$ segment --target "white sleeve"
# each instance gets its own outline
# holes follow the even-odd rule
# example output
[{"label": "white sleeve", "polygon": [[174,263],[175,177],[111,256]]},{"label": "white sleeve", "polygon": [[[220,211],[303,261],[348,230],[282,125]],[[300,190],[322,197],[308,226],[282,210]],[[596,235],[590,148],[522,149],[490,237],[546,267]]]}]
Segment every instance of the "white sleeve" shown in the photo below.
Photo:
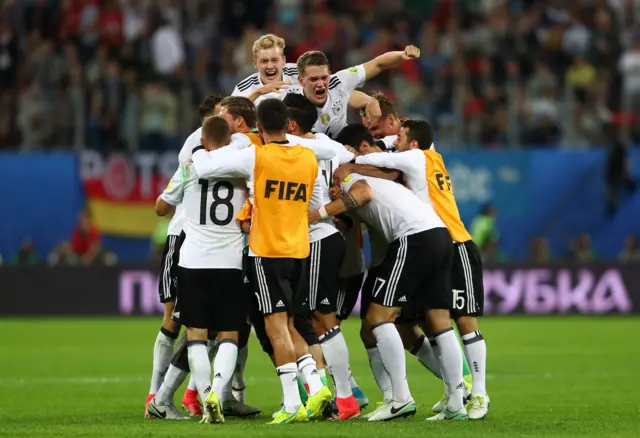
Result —
[{"label": "white sleeve", "polygon": [[349,68],[338,71],[335,75],[340,81],[343,88],[346,92],[350,94],[354,90],[363,86],[366,81],[366,73],[364,69],[363,65],[357,65]]},{"label": "white sleeve", "polygon": [[244,91],[240,91],[238,87],[236,86],[231,94],[231,96],[236,96],[247,97],[249,93],[247,92],[251,89],[250,88]]},{"label": "white sleeve", "polygon": [[185,177],[184,172],[182,166],[179,166],[177,170],[169,182],[167,186],[161,195],[161,197],[164,201],[173,206],[177,206],[182,202],[183,198],[185,183]]},{"label": "white sleeve", "polygon": [[317,133],[316,137],[320,139],[334,150],[338,159],[339,165],[347,163],[353,160],[355,156],[353,153],[348,151],[342,144],[335,141],[331,139],[324,134]]},{"label": "white sleeve", "polygon": [[312,205],[318,205],[322,206],[324,204],[323,199],[323,188],[324,180],[322,176],[322,172],[320,168],[318,168],[318,174],[316,179],[314,185],[309,204]]},{"label": "white sleeve", "polygon": [[188,137],[179,153],[179,163],[182,164],[186,163],[191,157],[192,151],[195,147],[201,144],[201,127],[195,131]]},{"label": "white sleeve", "polygon": [[345,177],[341,183],[340,186],[343,192],[344,193],[348,193],[351,188],[355,182],[360,181],[365,181],[366,183],[366,178],[362,175],[354,173],[353,173]]},{"label": "white sleeve", "polygon": [[298,144],[304,147],[311,149],[314,153],[319,161],[324,160],[330,160],[336,156],[336,152],[333,147],[328,145],[323,142],[316,139],[307,139],[292,135],[287,134],[287,138],[290,143],[294,144]]},{"label": "white sleeve", "polygon": [[365,164],[380,167],[399,170],[406,174],[410,174],[419,171],[419,167],[424,161],[419,159],[416,154],[422,154],[422,152],[418,150],[392,153],[386,152],[378,152],[356,157],[356,164]]},{"label": "white sleeve", "polygon": [[192,158],[196,173],[199,178],[250,178],[253,172],[255,161],[255,148],[236,149],[232,149],[225,147],[211,152],[201,149],[194,153]]},{"label": "white sleeve", "polygon": [[240,133],[236,133],[231,136],[231,141],[228,147],[235,149],[243,149],[248,148],[251,144],[251,139],[244,134]]}]

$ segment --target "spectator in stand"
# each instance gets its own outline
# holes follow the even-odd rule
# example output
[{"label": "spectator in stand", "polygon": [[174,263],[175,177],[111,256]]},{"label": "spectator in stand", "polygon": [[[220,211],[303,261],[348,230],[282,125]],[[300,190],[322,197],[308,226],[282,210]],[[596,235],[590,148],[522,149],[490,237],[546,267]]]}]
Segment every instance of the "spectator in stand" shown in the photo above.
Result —
[{"label": "spectator in stand", "polygon": [[628,144],[617,138],[609,148],[607,160],[606,176],[607,196],[607,214],[610,216],[615,215],[621,206],[620,193],[623,190],[629,194],[634,193],[637,188],[637,181],[634,179],[629,167],[628,150]]},{"label": "spectator in stand", "polygon": [[39,259],[36,253],[34,245],[31,239],[27,238],[22,241],[18,250],[10,260],[10,264],[14,266],[33,266],[39,263]]},{"label": "spectator in stand", "polygon": [[99,231],[93,223],[89,210],[84,210],[79,214],[78,223],[72,232],[70,242],[70,246],[73,253],[79,259],[81,264],[86,265],[105,264],[110,265],[115,263],[115,255],[103,249],[101,245],[101,236]]},{"label": "spectator in stand", "polygon": [[581,233],[575,240],[571,246],[570,253],[570,260],[578,262],[592,262],[597,260],[597,255],[595,251],[592,247],[590,234],[586,233]]},{"label": "spectator in stand", "polygon": [[485,204],[481,209],[478,215],[474,219],[470,228],[470,233],[473,240],[480,249],[488,242],[492,240],[498,241],[499,236],[499,232],[498,232],[495,219],[496,215],[495,209],[489,204]]},{"label": "spectator in stand", "polygon": [[552,260],[548,240],[544,237],[535,237],[531,242],[529,253],[528,261],[535,264],[543,264],[550,263]]},{"label": "spectator in stand", "polygon": [[638,241],[638,237],[634,235],[628,235],[625,240],[625,244],[624,248],[620,253],[618,257],[619,261],[627,263],[640,263],[640,246]]}]

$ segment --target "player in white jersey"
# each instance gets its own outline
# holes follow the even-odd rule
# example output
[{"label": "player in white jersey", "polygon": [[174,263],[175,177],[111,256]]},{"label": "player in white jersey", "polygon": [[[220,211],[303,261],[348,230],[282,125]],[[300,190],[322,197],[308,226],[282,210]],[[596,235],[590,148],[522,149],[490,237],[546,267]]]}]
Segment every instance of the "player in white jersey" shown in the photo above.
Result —
[{"label": "player in white jersey", "polygon": [[[205,403],[203,422],[218,423],[224,422],[221,396],[234,371],[238,352],[238,333],[245,323],[248,312],[247,304],[242,295],[236,292],[242,288],[242,260],[243,238],[239,224],[235,219],[235,213],[242,208],[246,197],[246,186],[243,179],[204,179],[197,176],[193,162],[180,166],[156,204],[156,212],[161,215],[170,211],[172,206],[183,203],[186,216],[185,239],[180,251],[178,275],[180,287],[180,322],[187,327],[187,342],[189,362],[199,395]],[[217,150],[230,142],[230,127],[224,118],[215,116],[205,120],[202,130],[202,149]],[[154,398],[149,405],[149,413],[165,418],[176,410],[171,400],[160,402]],[[214,363],[215,375],[211,383],[211,365],[207,348],[207,341],[210,331],[217,332],[217,351]]]},{"label": "player in white jersey", "polygon": [[[177,270],[180,247],[184,237],[180,235],[186,218],[181,205],[179,203],[169,224],[167,232],[167,238],[161,263],[159,286],[160,301],[164,304],[164,312],[162,326],[154,344],[153,369],[150,387],[145,406],[145,417],[150,417],[147,411],[148,404],[158,391],[168,370],[174,349],[174,343],[180,331],[180,325],[178,320],[172,317],[176,305],[177,287]],[[207,95],[199,107],[201,121],[218,113],[222,96]],[[189,386],[185,392],[182,405],[193,415],[202,415],[202,410],[198,401],[194,383],[190,382]],[[194,146],[200,143],[200,128],[188,137],[179,155],[179,163],[183,164],[189,159]],[[171,371],[175,374],[176,370]]]},{"label": "player in white jersey", "polygon": [[300,56],[297,61],[299,81],[303,88],[303,92],[310,101],[318,107],[318,120],[314,127],[317,132],[325,133],[332,138],[337,135],[347,123],[347,105],[353,91],[357,88],[363,86],[365,82],[379,75],[382,71],[396,67],[404,61],[416,59],[420,56],[420,50],[414,46],[408,46],[402,51],[387,52],[361,65],[351,67],[340,71],[334,74],[330,73],[329,62],[325,54],[318,51],[307,52]]},{"label": "player in white jersey", "polygon": [[[274,414],[274,424],[302,421],[322,415],[322,411],[331,398],[331,392],[323,385],[307,345],[294,326],[294,317],[305,311],[306,297],[300,294],[301,280],[304,276],[304,265],[306,233],[306,228],[291,231],[279,224],[270,229],[280,230],[275,234],[283,237],[288,244],[282,249],[283,241],[261,240],[263,235],[257,230],[269,229],[269,219],[264,212],[274,208],[278,209],[287,208],[295,214],[300,214],[300,206],[306,210],[309,200],[317,204],[321,198],[321,174],[318,168],[317,176],[308,175],[310,169],[315,173],[317,167],[308,152],[301,152],[300,146],[290,143],[286,135],[288,111],[285,105],[277,99],[267,99],[258,108],[258,129],[267,143],[262,147],[252,147],[224,154],[220,153],[215,157],[197,152],[193,158],[197,173],[202,177],[238,177],[247,178],[249,186],[271,184],[275,180],[267,178],[282,178],[282,163],[290,162],[286,145],[293,148],[294,160],[302,158],[302,163],[311,166],[293,175],[298,180],[315,181],[309,197],[308,182],[302,183],[301,199],[289,199],[283,194],[269,204],[263,200],[271,198],[271,192],[267,189],[252,193],[251,198],[259,199],[263,207],[261,221],[252,216],[249,256],[254,258],[255,272],[251,273],[253,279],[252,283],[261,286],[256,292],[261,302],[259,310],[264,316],[267,334],[275,350],[273,358],[283,386],[283,408]],[[303,374],[309,386],[309,398],[303,410],[296,388],[295,368]],[[264,260],[277,260],[276,264],[284,267],[276,273]],[[268,254],[288,254],[278,257],[257,255],[258,250]],[[270,220],[282,221],[287,219],[275,217]],[[302,199],[306,204],[293,204]],[[289,360],[297,357],[297,365]],[[295,377],[290,381],[291,373]],[[259,226],[255,223],[268,224]]]},{"label": "player in white jersey", "polygon": [[466,411],[462,403],[462,380],[462,357],[450,322],[450,311],[452,296],[450,272],[452,263],[453,247],[451,237],[444,224],[431,206],[423,202],[405,187],[392,181],[349,173],[348,168],[341,168],[334,173],[334,182],[341,180],[342,197],[316,212],[310,212],[310,222],[347,211],[356,211],[368,225],[380,231],[390,243],[385,257],[368,289],[363,291],[363,330],[372,330],[384,366],[389,373],[392,389],[392,401],[382,406],[371,414],[368,421],[380,421],[415,414],[416,406],[411,396],[406,379],[406,366],[402,341],[393,323],[399,310],[404,306],[430,309],[425,311],[424,320],[429,322],[436,333],[435,338],[448,362],[448,372],[445,380],[449,386],[457,389],[451,394],[459,403],[460,408],[457,412],[459,419],[466,419]]},{"label": "player in white jersey", "polygon": [[[467,361],[474,365],[471,373],[473,385],[470,400],[467,406],[470,419],[483,419],[488,412],[489,400],[485,387],[486,377],[486,343],[478,327],[477,316],[482,316],[483,310],[484,294],[482,276],[482,262],[480,252],[461,221],[449,178],[441,155],[436,152],[433,142],[433,130],[428,122],[421,120],[404,120],[396,144],[398,152],[393,154],[375,153],[360,157],[355,161],[361,164],[398,170],[403,172],[408,188],[426,203],[433,206],[448,228],[455,244],[454,260],[452,274],[452,286],[455,293],[455,299],[452,303],[452,314],[460,333]],[[448,419],[449,415],[447,400],[447,390],[441,406],[433,407],[438,414],[433,419]]]},{"label": "player in white jersey", "polygon": [[[332,220],[329,218],[309,226],[310,242],[310,255],[308,259],[309,273],[309,306],[325,359],[331,370],[336,390],[337,419],[344,420],[358,415],[360,411],[359,404],[354,396],[350,381],[349,352],[336,315],[339,285],[339,273],[344,256],[345,246],[344,240]],[[325,134],[313,134],[311,130],[317,118],[317,111],[313,104],[303,96],[298,94],[289,94],[283,101],[290,110],[290,118],[287,131],[299,137],[298,143],[304,145],[319,143],[327,144],[336,150],[336,157],[330,160],[320,160],[319,164],[322,174],[322,196],[318,204],[310,203],[310,208],[317,209],[331,202],[327,188],[332,184],[333,172],[342,164],[347,163],[354,159],[354,154],[346,150],[344,146],[330,139]],[[355,384],[356,393],[362,393]]]}]

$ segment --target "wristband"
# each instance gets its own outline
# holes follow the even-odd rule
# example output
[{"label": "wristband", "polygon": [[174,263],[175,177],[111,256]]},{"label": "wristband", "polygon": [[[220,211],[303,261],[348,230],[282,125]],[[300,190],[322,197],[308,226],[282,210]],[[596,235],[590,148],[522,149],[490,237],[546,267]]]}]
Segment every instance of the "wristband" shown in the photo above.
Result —
[{"label": "wristband", "polygon": [[318,211],[320,215],[320,219],[324,220],[325,219],[329,217],[329,215],[327,214],[325,206],[322,206]]}]

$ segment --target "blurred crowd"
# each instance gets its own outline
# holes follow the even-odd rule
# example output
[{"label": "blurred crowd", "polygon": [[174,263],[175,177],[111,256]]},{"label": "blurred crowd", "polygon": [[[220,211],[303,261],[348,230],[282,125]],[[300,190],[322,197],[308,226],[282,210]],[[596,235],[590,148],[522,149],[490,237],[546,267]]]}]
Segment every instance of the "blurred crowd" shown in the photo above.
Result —
[{"label": "blurred crowd", "polygon": [[582,147],[607,143],[611,132],[623,132],[626,140],[640,143],[637,115],[640,103],[640,1],[630,0],[121,0],[3,0],[0,12],[0,148],[47,149],[91,147],[102,150],[176,149],[197,122],[196,105],[206,92],[230,93],[236,83],[253,72],[251,45],[259,35],[268,31],[286,38],[288,60],[293,61],[307,49],[320,49],[328,54],[333,71],[364,62],[382,53],[414,43],[422,49],[422,58],[367,84],[367,90],[381,90],[395,98],[403,115],[421,114],[436,126],[439,144],[484,147],[561,145]]}]

